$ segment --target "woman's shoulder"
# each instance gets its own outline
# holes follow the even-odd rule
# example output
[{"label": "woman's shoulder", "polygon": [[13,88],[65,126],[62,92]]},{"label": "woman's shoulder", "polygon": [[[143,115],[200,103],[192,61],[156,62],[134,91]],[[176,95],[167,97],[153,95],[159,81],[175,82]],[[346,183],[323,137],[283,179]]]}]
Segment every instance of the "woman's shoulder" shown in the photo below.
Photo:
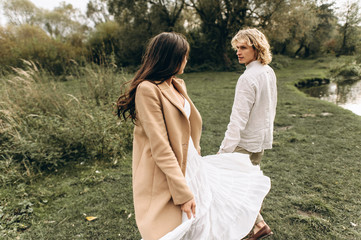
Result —
[{"label": "woman's shoulder", "polygon": [[183,89],[186,90],[186,85],[184,80],[180,78],[176,77],[174,77],[173,80],[174,81],[180,85],[180,87],[181,85]]},{"label": "woman's shoulder", "polygon": [[177,77],[173,77],[173,81],[175,81],[179,83],[180,84],[184,85],[185,83],[183,79]]},{"label": "woman's shoulder", "polygon": [[158,86],[154,83],[150,81],[146,80],[142,81],[142,82],[138,84],[137,89],[137,93],[138,91],[140,92],[145,91],[150,92],[154,92],[158,90]]},{"label": "woman's shoulder", "polygon": [[142,98],[149,99],[155,99],[159,98],[160,94],[160,90],[156,84],[150,81],[145,80],[138,84],[136,91],[136,98],[139,99],[144,99]]},{"label": "woman's shoulder", "polygon": [[155,88],[156,86],[156,84],[151,82],[147,80],[142,81],[141,83],[139,83],[137,88],[139,89],[140,88]]}]

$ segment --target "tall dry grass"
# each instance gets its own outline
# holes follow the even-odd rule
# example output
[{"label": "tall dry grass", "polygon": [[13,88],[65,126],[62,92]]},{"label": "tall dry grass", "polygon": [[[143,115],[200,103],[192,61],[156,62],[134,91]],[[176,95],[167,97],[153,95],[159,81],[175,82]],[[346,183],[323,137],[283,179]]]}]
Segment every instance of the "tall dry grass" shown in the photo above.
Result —
[{"label": "tall dry grass", "polygon": [[0,171],[1,169],[0,180],[3,184],[16,181],[48,171],[52,171],[70,162],[77,161],[91,161],[95,159],[114,161],[124,155],[131,147],[131,136],[132,126],[128,123],[120,122],[113,114],[113,102],[116,98],[116,88],[120,86],[122,82],[126,80],[123,75],[113,70],[90,66],[80,69],[70,82],[58,82],[41,70],[33,62],[23,61],[28,65],[26,69],[14,68],[14,75],[3,77],[1,81],[0,124]]}]

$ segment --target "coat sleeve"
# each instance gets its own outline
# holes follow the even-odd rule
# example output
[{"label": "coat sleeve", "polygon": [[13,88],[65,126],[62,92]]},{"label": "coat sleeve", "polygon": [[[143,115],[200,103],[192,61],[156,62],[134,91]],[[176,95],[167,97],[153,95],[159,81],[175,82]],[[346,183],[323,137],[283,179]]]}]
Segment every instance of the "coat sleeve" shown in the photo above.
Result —
[{"label": "coat sleeve", "polygon": [[149,84],[140,84],[137,89],[135,102],[137,113],[137,118],[140,122],[149,140],[152,157],[156,164],[166,176],[170,192],[175,205],[180,205],[192,199],[193,195],[187,184],[176,157],[172,149],[170,144],[160,101],[160,96],[156,86],[153,86]]},{"label": "coat sleeve", "polygon": [[253,107],[255,101],[256,95],[256,90],[250,79],[240,78],[238,82],[236,87],[235,96],[229,123],[227,127],[226,133],[219,150],[220,153],[226,153],[233,152],[239,143],[241,139],[241,133],[245,128],[248,122],[250,113]]}]

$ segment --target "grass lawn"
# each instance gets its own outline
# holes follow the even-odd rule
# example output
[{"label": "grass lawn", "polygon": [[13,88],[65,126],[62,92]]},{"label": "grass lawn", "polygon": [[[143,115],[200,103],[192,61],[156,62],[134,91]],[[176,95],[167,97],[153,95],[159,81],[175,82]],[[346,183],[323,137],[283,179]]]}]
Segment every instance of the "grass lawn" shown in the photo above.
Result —
[{"label": "grass lawn", "polygon": [[[302,79],[316,77],[325,77],[329,66],[327,61],[313,60],[296,60],[286,68],[276,71],[278,79],[278,102],[273,149],[266,151],[260,167],[272,181],[272,188],[264,203],[263,216],[275,234],[270,239],[341,239],[354,240],[361,239],[361,124],[361,117],[327,102],[308,97],[295,88],[294,84]],[[117,159],[75,163],[50,174],[44,174],[26,182],[4,186],[0,190],[0,238],[7,239],[123,239],[136,240],[141,238],[136,227],[132,202],[131,177],[131,155],[127,153],[124,157]],[[182,76],[186,82],[189,94],[203,117],[203,133],[201,141],[202,155],[212,154],[217,152],[227,126],[233,101],[235,84],[241,72],[204,72],[202,73],[189,73]],[[98,217],[92,221],[86,220],[88,216]]]}]

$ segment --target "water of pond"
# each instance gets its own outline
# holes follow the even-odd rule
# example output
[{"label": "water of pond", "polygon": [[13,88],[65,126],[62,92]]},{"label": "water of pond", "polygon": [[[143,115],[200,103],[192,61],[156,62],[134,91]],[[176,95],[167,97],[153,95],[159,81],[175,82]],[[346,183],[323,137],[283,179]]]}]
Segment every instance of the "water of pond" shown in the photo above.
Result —
[{"label": "water of pond", "polygon": [[343,108],[350,110],[356,114],[361,116],[361,81],[358,81],[352,84],[347,84],[339,85],[335,83],[332,83],[325,85],[314,87],[307,88],[303,88],[302,91],[313,97],[317,97],[323,100],[328,101],[334,103]]}]

